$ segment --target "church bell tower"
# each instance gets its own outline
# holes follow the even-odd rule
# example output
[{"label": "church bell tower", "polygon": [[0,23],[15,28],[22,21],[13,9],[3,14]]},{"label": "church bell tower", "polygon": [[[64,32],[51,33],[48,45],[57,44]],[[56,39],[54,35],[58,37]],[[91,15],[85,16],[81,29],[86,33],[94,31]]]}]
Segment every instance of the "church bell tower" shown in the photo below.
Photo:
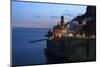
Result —
[{"label": "church bell tower", "polygon": [[64,20],[64,16],[61,16],[61,18],[60,25],[63,26],[65,25]]}]

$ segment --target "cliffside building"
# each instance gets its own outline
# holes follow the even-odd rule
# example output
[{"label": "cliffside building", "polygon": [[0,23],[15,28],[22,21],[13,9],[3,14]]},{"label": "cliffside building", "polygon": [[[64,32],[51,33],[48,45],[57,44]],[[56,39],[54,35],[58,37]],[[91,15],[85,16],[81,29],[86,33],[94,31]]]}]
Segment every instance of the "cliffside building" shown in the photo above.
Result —
[{"label": "cliffside building", "polygon": [[60,23],[59,23],[55,26],[53,27],[52,36],[52,37],[57,38],[65,37],[65,35],[64,35],[65,33],[67,37],[69,33],[69,25],[65,23],[64,18],[64,16],[61,16],[61,20]]}]

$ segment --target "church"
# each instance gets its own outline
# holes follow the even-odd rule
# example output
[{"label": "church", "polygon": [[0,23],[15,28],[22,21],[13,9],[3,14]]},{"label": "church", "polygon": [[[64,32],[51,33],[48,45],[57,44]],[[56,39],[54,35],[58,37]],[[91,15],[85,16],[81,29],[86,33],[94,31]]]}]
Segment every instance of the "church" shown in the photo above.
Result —
[{"label": "church", "polygon": [[[79,24],[78,21],[73,21],[73,20],[65,23],[64,18],[64,16],[61,16],[61,18],[60,23],[59,23],[53,27],[53,28],[49,30],[47,36],[49,36],[47,37],[51,39],[55,38],[53,39],[64,38],[71,38],[69,37],[78,38],[85,38],[86,36],[86,33],[85,32],[81,32],[82,28],[83,30],[85,25],[86,25],[87,21],[87,19],[84,19],[82,22],[82,24]],[[92,37],[95,38],[95,35],[92,34],[91,36],[87,36],[87,37],[91,37],[90,38]],[[71,27],[74,28],[72,32]],[[77,23],[76,24],[76,22],[77,22]]]},{"label": "church", "polygon": [[52,37],[57,38],[65,37],[65,35],[64,35],[65,33],[67,37],[68,36],[69,30],[69,25],[64,22],[64,16],[61,16],[61,20],[60,23],[59,23],[55,26],[53,27],[52,36]]}]

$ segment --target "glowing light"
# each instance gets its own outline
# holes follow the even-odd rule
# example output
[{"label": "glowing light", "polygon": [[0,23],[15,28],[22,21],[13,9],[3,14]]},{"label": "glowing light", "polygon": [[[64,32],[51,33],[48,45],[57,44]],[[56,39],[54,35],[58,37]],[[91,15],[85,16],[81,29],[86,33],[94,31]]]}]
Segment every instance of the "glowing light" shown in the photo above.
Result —
[{"label": "glowing light", "polygon": [[82,36],[85,37],[85,33],[84,32]]},{"label": "glowing light", "polygon": [[92,35],[92,38],[95,38],[95,35]]},{"label": "glowing light", "polygon": [[69,37],[73,37],[73,34],[69,33]]},{"label": "glowing light", "polygon": [[77,34],[76,37],[80,37],[80,34]]}]

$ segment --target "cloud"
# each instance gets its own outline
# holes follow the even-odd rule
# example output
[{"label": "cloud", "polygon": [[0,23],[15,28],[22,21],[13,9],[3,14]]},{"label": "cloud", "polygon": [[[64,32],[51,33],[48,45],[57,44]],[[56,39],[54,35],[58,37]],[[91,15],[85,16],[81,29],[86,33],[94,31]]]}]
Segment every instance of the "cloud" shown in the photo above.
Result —
[{"label": "cloud", "polygon": [[55,18],[53,19],[61,18],[58,16],[49,16],[51,18]]},{"label": "cloud", "polygon": [[74,17],[78,15],[79,14],[69,11],[71,12],[65,12],[61,15],[65,16]]},{"label": "cloud", "polygon": [[13,26],[32,27],[51,27],[56,24],[58,23],[56,22],[60,22],[60,17],[63,15],[65,19],[64,18],[65,22],[66,22],[74,18],[73,16],[77,15],[75,14],[83,13],[85,9],[83,8],[85,7],[80,6],[80,8],[75,6],[70,5],[66,5],[52,4],[37,3],[20,2],[12,2],[12,18]]},{"label": "cloud", "polygon": [[36,18],[40,18],[42,16],[33,16]]}]

